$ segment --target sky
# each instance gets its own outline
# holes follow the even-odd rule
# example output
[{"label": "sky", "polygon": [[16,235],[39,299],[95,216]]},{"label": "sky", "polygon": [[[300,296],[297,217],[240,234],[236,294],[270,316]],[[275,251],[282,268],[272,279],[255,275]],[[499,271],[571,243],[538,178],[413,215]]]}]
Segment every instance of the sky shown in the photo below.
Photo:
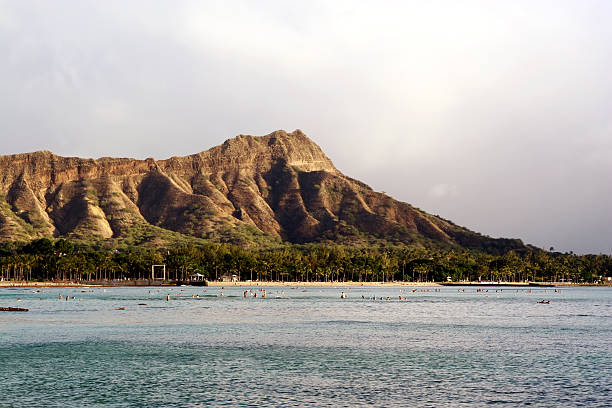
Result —
[{"label": "sky", "polygon": [[576,253],[612,253],[612,1],[492,1],[315,1],[179,1],[0,0],[0,155],[43,150],[66,156],[94,157],[111,156],[160,159],[203,151],[239,134],[264,135],[278,129],[301,129],[325,151],[340,171],[396,198],[492,237],[514,237],[543,248]]}]

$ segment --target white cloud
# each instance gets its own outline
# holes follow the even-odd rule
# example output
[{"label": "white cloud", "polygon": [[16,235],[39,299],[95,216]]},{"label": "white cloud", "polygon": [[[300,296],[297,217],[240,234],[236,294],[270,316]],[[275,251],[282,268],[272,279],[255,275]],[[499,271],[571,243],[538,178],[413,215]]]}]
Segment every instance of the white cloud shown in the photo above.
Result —
[{"label": "white cloud", "polygon": [[451,185],[442,183],[440,184],[436,184],[432,186],[429,190],[429,195],[435,198],[451,198],[457,196],[458,190],[456,185]]}]

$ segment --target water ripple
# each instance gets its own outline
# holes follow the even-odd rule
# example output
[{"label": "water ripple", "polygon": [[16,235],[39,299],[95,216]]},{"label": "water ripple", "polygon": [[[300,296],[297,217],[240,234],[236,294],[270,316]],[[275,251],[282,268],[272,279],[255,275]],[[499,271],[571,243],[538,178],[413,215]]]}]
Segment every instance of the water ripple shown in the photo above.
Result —
[{"label": "water ripple", "polygon": [[[268,288],[269,296],[285,296],[281,299],[242,298],[243,288],[225,288],[221,298],[217,288],[168,290],[161,292],[147,288],[119,288],[82,292],[78,289],[62,292],[83,300],[58,301],[59,289],[36,293],[6,289],[0,290],[3,305],[18,300],[32,311],[24,314],[0,314],[0,384],[0,406],[93,407],[315,406],[319,407],[400,406],[576,406],[611,407],[612,350],[610,317],[600,311],[612,303],[612,290],[567,289],[560,295],[555,294],[550,305],[535,304],[545,292],[533,294],[506,291],[487,298],[474,291],[459,294],[443,287],[442,292],[406,293],[405,288],[369,288],[297,290]],[[339,299],[340,290],[348,292],[349,299]],[[393,299],[389,301],[370,300],[373,296]],[[166,292],[179,299],[165,301]]]}]

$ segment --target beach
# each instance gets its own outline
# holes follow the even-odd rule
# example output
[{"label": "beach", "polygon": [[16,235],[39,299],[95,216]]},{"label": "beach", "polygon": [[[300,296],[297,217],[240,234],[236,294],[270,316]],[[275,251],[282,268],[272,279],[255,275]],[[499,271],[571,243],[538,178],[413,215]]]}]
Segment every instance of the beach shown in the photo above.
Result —
[{"label": "beach", "polygon": [[[356,282],[352,281],[340,282],[336,281],[324,282],[306,282],[252,281],[208,281],[208,287],[322,287],[383,287],[406,286],[410,287],[429,286],[486,286],[515,287],[559,286],[570,287],[599,287],[612,286],[610,283],[602,284],[591,284],[560,282],[545,282],[531,283],[507,282],[455,282],[451,283],[445,282],[409,282],[405,281],[383,282]],[[5,287],[128,287],[141,286],[177,286],[176,282],[171,281],[149,280],[131,281],[127,280],[115,280],[113,281],[83,281],[69,282],[45,281],[41,282],[35,281],[0,281],[0,288]]]}]

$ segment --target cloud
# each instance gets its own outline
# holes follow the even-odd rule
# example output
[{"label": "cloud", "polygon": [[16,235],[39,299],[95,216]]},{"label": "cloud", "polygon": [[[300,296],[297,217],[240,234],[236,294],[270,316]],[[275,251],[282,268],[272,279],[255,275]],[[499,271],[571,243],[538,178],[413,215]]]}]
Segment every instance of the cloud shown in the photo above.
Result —
[{"label": "cloud", "polygon": [[457,196],[457,186],[453,185],[443,184],[436,184],[432,186],[429,190],[429,195],[435,198],[449,198]]}]

